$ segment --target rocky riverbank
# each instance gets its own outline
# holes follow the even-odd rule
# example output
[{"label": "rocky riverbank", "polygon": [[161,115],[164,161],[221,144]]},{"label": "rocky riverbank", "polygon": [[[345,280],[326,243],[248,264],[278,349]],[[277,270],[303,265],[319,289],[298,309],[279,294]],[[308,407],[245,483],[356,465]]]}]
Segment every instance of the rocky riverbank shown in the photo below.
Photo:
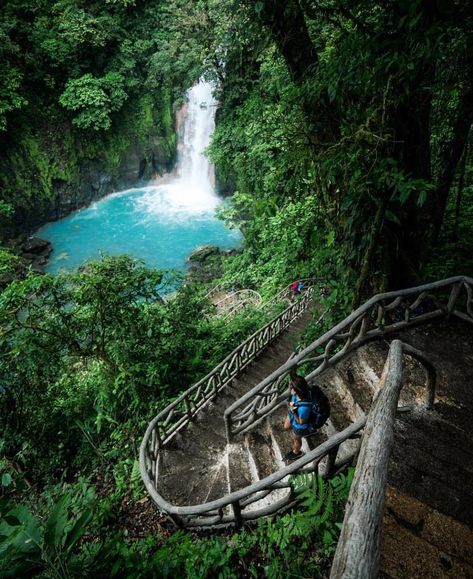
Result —
[{"label": "rocky riverbank", "polygon": [[225,259],[240,252],[242,249],[222,249],[215,245],[208,244],[197,247],[189,256],[188,259],[189,266],[187,272],[190,278],[200,281],[207,282],[220,277],[223,273],[223,263]]},{"label": "rocky riverbank", "polygon": [[11,240],[7,243],[7,247],[13,251],[20,258],[22,263],[25,268],[31,267],[32,270],[38,273],[43,273],[46,264],[53,249],[52,244],[48,241],[34,236],[30,236],[23,234],[16,238]]}]

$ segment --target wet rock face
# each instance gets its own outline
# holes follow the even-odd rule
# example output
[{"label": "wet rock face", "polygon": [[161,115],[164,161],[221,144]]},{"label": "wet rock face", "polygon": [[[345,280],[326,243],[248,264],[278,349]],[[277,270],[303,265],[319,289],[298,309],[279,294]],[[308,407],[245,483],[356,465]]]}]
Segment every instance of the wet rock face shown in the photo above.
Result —
[{"label": "wet rock face", "polygon": [[217,246],[209,244],[205,244],[207,245],[202,245],[193,250],[189,257],[188,256],[188,261],[193,262],[200,262],[204,261],[210,257],[217,256],[219,255],[221,250]]},{"label": "wet rock face", "polygon": [[69,180],[57,179],[53,180],[52,185],[53,194],[47,199],[40,194],[32,200],[31,205],[16,208],[13,223],[9,224],[9,231],[0,232],[0,238],[11,239],[25,233],[31,233],[45,223],[63,218],[72,212],[87,206],[99,199],[112,192],[144,185],[152,179],[172,169],[174,158],[172,150],[167,151],[157,136],[151,139],[147,145],[134,144],[122,153],[118,169],[114,173],[99,159],[90,159],[82,162],[79,168],[77,176]]},{"label": "wet rock face", "polygon": [[49,241],[33,236],[22,235],[14,240],[10,243],[11,248],[22,260],[25,266],[27,267],[31,266],[32,270],[39,273],[42,273],[52,251],[52,245]]},{"label": "wet rock face", "polygon": [[214,245],[207,244],[198,247],[192,252],[188,258],[189,265],[188,274],[191,278],[202,281],[210,281],[222,275],[223,271],[223,260],[227,257],[241,252],[241,249],[222,249]]},{"label": "wet rock face", "polygon": [[46,208],[44,216],[40,217],[42,223],[59,219],[78,209],[89,205],[94,201],[113,191],[114,187],[114,181],[111,175],[106,172],[102,163],[98,161],[90,161],[83,165],[80,171],[79,177],[76,183],[68,183],[61,180],[57,180],[53,183],[54,191],[54,198]]},{"label": "wet rock face", "polygon": [[158,137],[152,137],[148,145],[149,146],[133,145],[126,150],[122,156],[119,169],[117,174],[113,179],[116,190],[124,189],[143,184],[172,170],[175,160],[173,155],[166,151]]}]

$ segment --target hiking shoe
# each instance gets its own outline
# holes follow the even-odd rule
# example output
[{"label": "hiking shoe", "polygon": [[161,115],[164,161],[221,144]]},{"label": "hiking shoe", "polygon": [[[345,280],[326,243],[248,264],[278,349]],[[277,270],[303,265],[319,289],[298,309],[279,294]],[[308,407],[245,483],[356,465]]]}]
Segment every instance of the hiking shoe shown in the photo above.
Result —
[{"label": "hiking shoe", "polygon": [[303,456],[303,452],[302,451],[297,454],[295,453],[291,450],[284,456],[285,460],[292,461],[293,461],[302,457]]}]

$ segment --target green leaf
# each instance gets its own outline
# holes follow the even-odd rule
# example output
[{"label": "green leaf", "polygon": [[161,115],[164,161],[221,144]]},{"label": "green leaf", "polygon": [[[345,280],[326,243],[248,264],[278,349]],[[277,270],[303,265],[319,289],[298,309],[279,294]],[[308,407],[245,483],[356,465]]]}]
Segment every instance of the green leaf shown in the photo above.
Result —
[{"label": "green leaf", "polygon": [[54,507],[46,522],[44,537],[45,543],[48,547],[55,548],[62,547],[65,540],[65,533],[68,522],[68,509],[71,502],[71,498],[70,494],[64,494],[59,500]]},{"label": "green leaf", "polygon": [[89,524],[93,517],[93,509],[85,510],[75,523],[71,530],[67,533],[64,545],[64,550],[71,551],[78,541],[83,535],[86,532],[88,524]]},{"label": "green leaf", "polygon": [[2,476],[2,486],[5,487],[9,487],[12,483],[12,478],[10,474],[8,473],[4,473]]},{"label": "green leaf", "polygon": [[401,225],[401,222],[393,212],[389,210],[386,210],[385,215],[386,219],[395,223],[399,225]]},{"label": "green leaf", "polygon": [[427,191],[425,190],[421,190],[418,197],[417,204],[420,208],[421,207],[424,205],[427,198]]}]

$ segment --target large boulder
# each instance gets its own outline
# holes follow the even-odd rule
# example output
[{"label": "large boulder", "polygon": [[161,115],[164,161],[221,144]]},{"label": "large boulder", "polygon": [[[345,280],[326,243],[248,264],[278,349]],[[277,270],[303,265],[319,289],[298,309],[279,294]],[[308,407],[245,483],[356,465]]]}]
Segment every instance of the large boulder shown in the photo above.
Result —
[{"label": "large boulder", "polygon": [[207,245],[202,245],[193,250],[189,256],[187,261],[194,262],[201,262],[205,261],[210,257],[215,257],[221,255],[221,249],[217,246],[209,244],[205,244]]},{"label": "large boulder", "polygon": [[52,251],[53,250],[51,242],[35,236],[22,235],[12,241],[9,245],[13,252],[17,254],[21,258],[23,263],[26,267],[31,266],[32,270],[37,272],[42,273]]}]

